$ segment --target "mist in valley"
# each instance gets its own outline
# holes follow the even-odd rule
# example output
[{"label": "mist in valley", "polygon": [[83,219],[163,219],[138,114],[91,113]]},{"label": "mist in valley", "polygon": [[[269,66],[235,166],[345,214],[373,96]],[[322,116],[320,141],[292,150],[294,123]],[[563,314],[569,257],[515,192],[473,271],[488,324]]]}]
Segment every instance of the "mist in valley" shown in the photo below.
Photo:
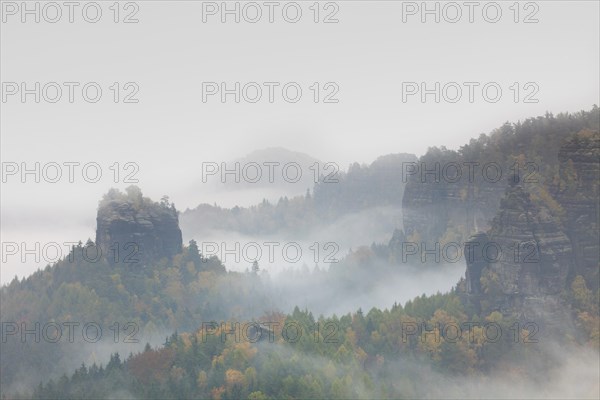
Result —
[{"label": "mist in valley", "polygon": [[[3,1],[0,8],[1,125],[0,399],[298,399],[302,398],[555,399],[600,398],[600,202],[600,71],[599,2],[540,1],[532,2],[232,2],[192,1],[90,2],[79,4]],[[465,243],[500,248],[496,259],[466,256]]]}]

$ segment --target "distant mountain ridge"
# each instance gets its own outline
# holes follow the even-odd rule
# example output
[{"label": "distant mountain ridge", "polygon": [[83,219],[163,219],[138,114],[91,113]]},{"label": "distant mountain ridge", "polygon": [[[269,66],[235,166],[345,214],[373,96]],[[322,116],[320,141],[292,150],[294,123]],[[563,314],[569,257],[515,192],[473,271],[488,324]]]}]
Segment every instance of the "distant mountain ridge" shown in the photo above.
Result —
[{"label": "distant mountain ridge", "polygon": [[[300,195],[313,186],[318,177],[314,172],[323,162],[307,154],[286,149],[282,147],[270,147],[256,150],[246,155],[224,163],[217,163],[219,170],[215,175],[207,176],[208,182],[219,190],[234,191],[253,189],[282,190],[283,195]],[[238,183],[230,171],[234,171],[239,168],[241,178]],[[299,170],[301,176],[296,176]]]},{"label": "distant mountain ridge", "polygon": [[417,158],[414,154],[398,153],[381,156],[369,165],[351,164],[347,171],[340,170],[331,175],[332,169],[321,175],[317,184],[311,183],[310,190],[304,190],[301,195],[289,198],[285,195],[281,196],[278,202],[274,204],[265,200],[255,206],[245,207],[222,208],[216,205],[201,204],[194,209],[185,210],[180,216],[182,228],[187,235],[200,237],[204,233],[211,230],[229,230],[245,234],[268,234],[292,229],[300,233],[348,214],[364,211],[377,207],[401,207],[405,183],[402,178],[404,164],[417,162]]}]

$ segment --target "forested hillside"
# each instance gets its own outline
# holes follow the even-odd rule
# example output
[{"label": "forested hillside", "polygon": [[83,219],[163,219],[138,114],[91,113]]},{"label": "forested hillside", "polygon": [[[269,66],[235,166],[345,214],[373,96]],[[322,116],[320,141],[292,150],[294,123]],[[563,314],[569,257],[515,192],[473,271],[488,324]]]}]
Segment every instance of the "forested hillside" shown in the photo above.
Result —
[{"label": "forested hillside", "polygon": [[[600,167],[600,110],[596,107],[587,112],[543,116],[503,126],[489,135],[482,135],[456,151],[434,147],[419,159],[403,154],[381,157],[368,167],[355,165],[339,176],[339,185],[321,181],[307,195],[246,208],[223,209],[206,205],[179,214],[167,196],[157,203],[132,186],[124,193],[111,189],[98,204],[96,238],[73,247],[67,257],[26,278],[14,280],[0,289],[2,334],[0,372],[2,395],[8,398],[211,398],[215,399],[481,397],[487,388],[510,387],[526,397],[588,397],[599,389],[590,383],[600,344],[598,214]],[[262,270],[258,262],[249,264],[247,272],[233,272],[217,257],[203,255],[199,241],[182,242],[186,228],[198,234],[217,227],[228,234],[297,233],[328,226],[343,216],[378,207],[401,207],[405,229],[390,229],[387,242],[370,241],[342,255],[329,267],[303,265],[276,276]],[[406,244],[427,245],[457,242],[466,256],[468,245],[492,243],[512,251],[496,258],[466,257],[454,262],[426,262],[418,252],[407,258]],[[493,162],[502,168],[502,180],[475,173],[474,180],[435,179],[407,167],[456,164]],[[437,281],[446,285],[438,294],[406,296]],[[534,248],[533,259],[511,256],[528,244]],[[356,305],[371,300],[368,309]]]},{"label": "forested hillside", "polygon": [[[596,105],[589,111],[582,111],[575,113],[548,114],[514,123],[508,122],[488,135],[483,134],[456,150],[450,150],[443,147],[433,147],[419,159],[417,168],[409,173],[403,201],[403,216],[405,232],[410,240],[432,244],[438,241],[443,243],[454,240],[466,241],[473,233],[487,229],[498,208],[500,199],[507,185],[509,177],[515,174],[519,175],[521,182],[532,194],[534,201],[549,207],[555,214],[559,213],[557,198],[559,187],[565,185],[565,176],[559,177],[559,152],[567,139],[577,133],[584,137],[592,137],[600,131],[600,109]],[[579,178],[571,172],[571,179],[578,180],[579,188],[598,187],[595,179],[586,172]],[[591,160],[597,159],[597,143],[590,140],[589,147]]]},{"label": "forested hillside", "polygon": [[404,164],[417,161],[414,155],[400,153],[382,156],[369,165],[352,164],[347,171],[340,170],[338,165],[332,163],[325,168],[325,164],[320,165],[321,173],[317,183],[309,187],[304,196],[281,197],[275,205],[266,200],[259,204],[247,208],[239,207],[228,209],[215,205],[201,204],[194,209],[184,211],[181,215],[181,228],[191,236],[199,236],[213,230],[233,231],[245,234],[268,234],[293,232],[297,235],[305,235],[312,230],[333,222],[340,217],[378,207],[401,207],[405,183],[401,178]]}]

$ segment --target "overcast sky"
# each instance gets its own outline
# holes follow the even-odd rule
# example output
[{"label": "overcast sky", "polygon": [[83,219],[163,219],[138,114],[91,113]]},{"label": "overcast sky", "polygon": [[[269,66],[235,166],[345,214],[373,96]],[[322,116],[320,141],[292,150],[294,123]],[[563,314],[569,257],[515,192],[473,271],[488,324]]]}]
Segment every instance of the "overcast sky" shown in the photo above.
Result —
[{"label": "overcast sky", "polygon": [[[344,166],[354,161],[368,164],[380,155],[397,152],[423,154],[429,146],[444,145],[453,149],[505,123],[551,112],[587,110],[599,101],[599,3],[595,1],[556,1],[520,2],[518,16],[512,2],[496,2],[503,13],[495,24],[497,7],[481,1],[473,11],[471,24],[467,6],[461,6],[462,18],[457,18],[457,8],[439,3],[440,23],[431,14],[423,24],[420,3],[381,1],[320,2],[318,17],[312,2],[297,2],[303,14],[295,24],[296,6],[280,2],[273,10],[273,23],[269,23],[269,8],[258,1],[263,16],[256,24],[244,21],[256,17],[256,7],[240,3],[240,23],[235,23],[233,14],[221,23],[220,2],[149,1],[121,4],[116,24],[112,1],[100,3],[102,14],[97,24],[85,21],[82,2],[73,12],[74,23],[69,23],[69,8],[61,6],[62,17],[55,24],[45,21],[57,18],[56,8],[40,6],[40,23],[34,21],[35,15],[22,15],[21,2],[2,2],[1,47],[1,157],[3,163],[39,163],[96,162],[102,169],[102,178],[95,184],[83,180],[80,166],[75,166],[74,184],[67,181],[67,166],[59,183],[35,182],[32,175],[22,184],[20,173],[7,177],[2,185],[2,242],[63,242],[94,237],[97,201],[111,186],[125,187],[124,176],[132,171],[144,193],[156,199],[168,193],[180,210],[217,199],[201,187],[191,192],[188,188],[200,178],[202,161],[220,162],[238,158],[256,149],[279,146]],[[255,104],[245,100],[257,96],[252,84],[237,104],[229,94],[223,103],[219,94],[203,97],[203,82],[226,83],[228,88],[256,81],[262,89],[262,96]],[[453,104],[455,85],[450,85],[438,104],[431,93],[423,104],[419,92],[403,101],[403,90],[416,88],[409,82],[426,82],[428,88],[457,81],[463,96]],[[35,267],[30,262],[23,264],[14,257],[0,266],[1,282],[29,274]],[[55,88],[50,84],[38,104],[30,94],[21,102],[21,82],[32,88],[56,81],[62,88],[62,97],[54,104]],[[82,86],[94,81],[103,91],[96,104],[83,99]],[[292,99],[295,85],[302,89],[302,95],[296,103],[286,101],[281,88],[287,83],[295,83],[287,93]],[[500,87],[503,93],[495,104],[485,98],[481,87],[492,82],[488,97],[494,97],[493,88]],[[75,82],[72,104],[64,82]],[[137,103],[123,103],[125,96],[136,91]],[[275,82],[273,100],[269,103],[269,89],[263,82]],[[119,184],[113,183],[114,163],[119,162]],[[474,82],[473,102],[469,102],[469,88],[462,82]],[[85,18],[95,19],[95,7],[87,6]],[[324,103],[325,97],[331,93],[337,103]],[[318,82],[319,102],[313,102]],[[140,169],[123,167],[129,161]],[[138,23],[122,23],[127,16]],[[94,97],[93,85],[87,95]],[[323,23],[326,18],[338,23]]]}]

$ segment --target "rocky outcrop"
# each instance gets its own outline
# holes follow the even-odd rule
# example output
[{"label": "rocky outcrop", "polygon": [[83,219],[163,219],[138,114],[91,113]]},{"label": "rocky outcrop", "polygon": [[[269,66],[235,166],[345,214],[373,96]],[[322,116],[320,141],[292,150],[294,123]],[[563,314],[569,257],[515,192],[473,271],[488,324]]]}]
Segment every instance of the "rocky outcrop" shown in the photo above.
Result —
[{"label": "rocky outcrop", "polygon": [[[553,304],[558,302],[558,297],[562,290],[566,288],[568,275],[572,267],[573,254],[569,238],[562,230],[557,220],[551,216],[547,209],[536,205],[530,200],[530,196],[517,181],[512,181],[500,203],[500,210],[492,222],[491,228],[487,233],[480,233],[472,237],[465,247],[467,267],[466,279],[468,293],[474,295],[485,294],[485,301],[481,308],[486,312],[498,310],[506,314],[522,313],[527,312],[531,318],[538,317],[547,310],[538,306],[545,303],[548,298],[554,298]],[[484,279],[480,279],[482,275],[482,270],[486,268]]]},{"label": "rocky outcrop", "polygon": [[406,237],[403,230],[399,229],[395,229],[386,249],[387,249],[387,253],[388,259],[391,263],[398,263],[403,262],[404,257],[402,257],[403,251],[404,251],[403,247],[406,242]]},{"label": "rocky outcrop", "polygon": [[[507,123],[487,135],[482,135],[456,150],[435,147],[429,149],[406,175],[409,179],[404,193],[403,204],[404,231],[410,240],[427,243],[428,247],[437,242],[465,240],[472,234],[489,229],[491,219],[496,215],[508,176],[518,172],[524,180],[524,187],[531,192],[536,202],[549,200],[556,205],[557,197],[548,193],[559,169],[563,170],[569,159],[577,172],[580,184],[587,185],[598,180],[598,126],[600,109],[595,106],[590,112],[554,116],[550,113],[513,124]],[[570,221],[577,226],[577,217],[586,215],[593,219],[588,204],[563,198],[569,205],[571,215],[577,216]],[[571,237],[579,236],[583,249],[596,250],[591,244],[593,238],[571,233],[572,229],[568,228]],[[595,257],[586,254],[584,264],[590,265]],[[552,206],[548,205],[555,217],[559,215]],[[587,199],[598,201],[597,193]],[[574,132],[580,132],[577,138],[572,138]]]},{"label": "rocky outcrop", "polygon": [[599,208],[600,160],[600,133],[584,130],[573,136],[564,143],[559,152],[560,172],[560,182],[555,196],[564,210],[564,222],[565,230],[571,241],[574,257],[574,274],[583,276],[588,287],[594,290],[598,289],[599,283],[600,257],[600,212]]},{"label": "rocky outcrop", "polygon": [[557,294],[566,286],[566,280],[570,267],[572,252],[569,240],[547,209],[538,207],[531,202],[529,195],[519,184],[508,187],[505,197],[501,201],[500,211],[493,221],[489,236],[490,240],[500,251],[500,255],[495,259],[490,259],[492,268],[499,276],[503,293],[507,295],[515,295],[532,296],[548,294]]},{"label": "rocky outcrop", "polygon": [[482,293],[481,284],[481,275],[483,270],[488,264],[488,257],[485,250],[489,248],[489,239],[486,233],[480,232],[468,238],[470,239],[465,243],[464,256],[467,261],[466,280],[466,292],[473,295],[479,295]]},{"label": "rocky outcrop", "polygon": [[174,206],[166,201],[158,203],[143,197],[138,188],[128,190],[128,194],[124,195],[116,191],[111,191],[102,201],[99,207],[97,217],[96,244],[110,263],[121,263],[146,265],[156,263],[163,258],[168,259],[182,251],[182,234],[178,224],[178,216]]},{"label": "rocky outcrop", "polygon": [[[467,239],[468,235],[489,229],[489,223],[497,211],[504,188],[502,182],[494,182],[495,178],[489,179],[480,173],[470,176],[465,164],[459,161],[443,162],[423,160],[417,164],[418,174],[412,175],[406,185],[402,206],[403,212],[403,224],[406,235],[414,241],[423,242],[431,244],[441,240],[450,229]],[[444,173],[444,168],[452,169],[448,166],[455,162],[461,167],[461,178],[457,179]],[[426,168],[436,172],[430,174],[422,173]]]}]

